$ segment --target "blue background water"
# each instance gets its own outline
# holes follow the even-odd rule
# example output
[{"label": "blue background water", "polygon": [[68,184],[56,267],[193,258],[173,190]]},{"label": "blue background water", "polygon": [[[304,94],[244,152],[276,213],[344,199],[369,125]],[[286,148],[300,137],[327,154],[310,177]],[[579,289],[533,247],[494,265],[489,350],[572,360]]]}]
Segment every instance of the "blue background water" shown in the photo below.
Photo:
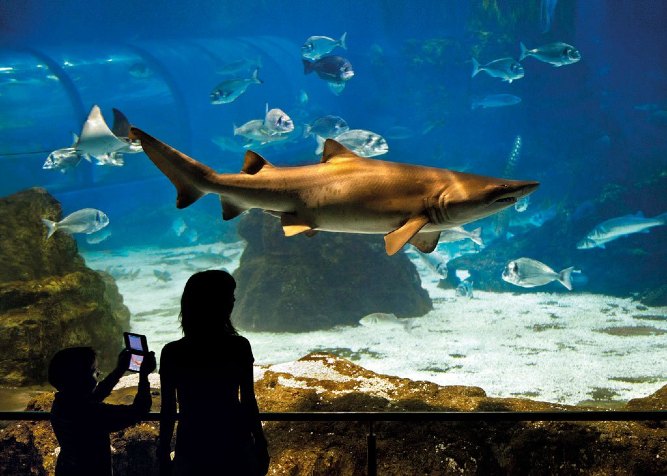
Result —
[{"label": "blue background water", "polygon": [[[540,1],[459,2],[454,0],[405,2],[389,1],[258,1],[56,2],[0,1],[0,112],[0,196],[31,186],[44,186],[62,202],[65,214],[84,207],[100,208],[108,214],[112,224],[128,224],[124,234],[115,233],[109,244],[152,243],[157,230],[167,232],[173,216],[174,189],[143,155],[127,155],[125,167],[100,167],[83,162],[67,175],[41,168],[49,151],[70,145],[72,132],[78,132],[91,106],[97,103],[110,123],[112,106],[124,111],[132,123],[219,170],[238,171],[243,152],[221,151],[211,140],[216,137],[232,138],[232,126],[263,116],[265,104],[285,110],[299,126],[327,113],[343,116],[351,126],[386,134],[391,151],[381,158],[465,170],[486,175],[502,176],[516,135],[522,136],[523,150],[511,178],[540,180],[543,186],[532,198],[531,211],[554,205],[569,218],[582,214],[589,219],[583,227],[641,209],[648,217],[667,211],[666,194],[636,189],[637,185],[664,176],[666,168],[667,90],[665,25],[667,6],[658,1],[558,1],[550,32],[540,32]],[[337,37],[348,32],[348,51],[335,50],[352,61],[356,74],[340,96],[334,96],[317,76],[303,74],[299,48],[310,34]],[[482,64],[503,56],[518,57],[520,40],[531,48],[558,40],[575,45],[583,56],[579,63],[558,68],[529,57],[524,62],[526,77],[509,84],[481,73],[472,79],[470,58],[475,54]],[[261,86],[252,86],[232,104],[211,106],[207,95],[222,78],[215,69],[231,60],[262,58]],[[293,164],[316,161],[314,141],[310,138],[261,150],[273,164]],[[508,92],[523,98],[518,106],[471,111],[473,97]],[[651,252],[664,247],[665,228],[632,238],[632,245]],[[593,205],[612,184],[632,197],[604,210]],[[193,209],[218,218],[219,205],[211,196]],[[146,62],[156,72],[147,78],[133,77],[129,69],[138,62]],[[388,133],[394,125],[409,128],[410,137],[392,139]],[[308,93],[307,105],[297,101],[302,90]]]}]

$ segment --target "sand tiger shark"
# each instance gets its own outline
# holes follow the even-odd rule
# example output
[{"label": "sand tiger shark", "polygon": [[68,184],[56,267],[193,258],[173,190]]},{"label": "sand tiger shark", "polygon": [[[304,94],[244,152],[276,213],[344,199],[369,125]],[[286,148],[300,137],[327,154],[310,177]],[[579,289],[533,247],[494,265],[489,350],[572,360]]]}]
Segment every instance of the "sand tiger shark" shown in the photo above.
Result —
[{"label": "sand tiger shark", "polygon": [[133,126],[128,137],[132,140],[139,140],[144,151],[157,167],[167,176],[177,189],[176,208],[185,208],[207,193],[220,194],[224,220],[231,220],[250,208],[259,208],[280,218],[285,236],[301,234],[311,236],[319,231],[372,234],[384,234],[387,255],[396,254],[407,242],[424,252],[429,253],[436,248],[441,230],[459,226],[495,213],[512,205],[520,198],[532,192],[539,186],[538,182],[500,179],[430,167],[385,161],[360,157],[333,139],[326,139],[321,162],[317,164],[287,167],[275,167],[258,154],[248,149],[240,174],[219,173]]}]

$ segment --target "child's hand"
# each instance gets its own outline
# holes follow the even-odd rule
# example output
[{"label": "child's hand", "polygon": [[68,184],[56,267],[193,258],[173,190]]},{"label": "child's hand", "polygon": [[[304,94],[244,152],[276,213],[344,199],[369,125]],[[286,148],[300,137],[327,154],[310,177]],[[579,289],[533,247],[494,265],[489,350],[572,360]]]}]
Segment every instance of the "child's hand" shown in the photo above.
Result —
[{"label": "child's hand", "polygon": [[123,349],[118,355],[117,366],[116,370],[121,370],[124,372],[128,370],[131,358],[131,351],[127,349]]},{"label": "child's hand", "polygon": [[140,369],[140,375],[148,375],[156,369],[156,360],[155,355],[153,351],[152,351],[145,355],[142,363]]}]

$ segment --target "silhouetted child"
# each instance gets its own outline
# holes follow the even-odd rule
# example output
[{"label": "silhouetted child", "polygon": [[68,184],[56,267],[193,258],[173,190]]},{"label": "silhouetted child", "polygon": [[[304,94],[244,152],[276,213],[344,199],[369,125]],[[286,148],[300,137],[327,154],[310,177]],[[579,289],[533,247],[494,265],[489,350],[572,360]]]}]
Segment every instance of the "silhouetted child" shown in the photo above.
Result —
[{"label": "silhouetted child", "polygon": [[55,472],[56,476],[109,476],[113,474],[112,469],[109,434],[137,423],[148,414],[152,405],[148,376],[156,367],[154,352],[145,356],[140,370],[138,390],[132,405],[114,405],[102,403],[128,368],[131,354],[127,349],[119,354],[117,367],[102,382],[97,382],[98,375],[96,353],[91,347],[73,347],[61,350],[54,355],[49,366],[48,377],[49,381],[57,390],[51,410],[51,424],[60,445],[60,449]]},{"label": "silhouetted child", "polygon": [[170,445],[174,428],[177,403],[179,412],[173,468],[173,475],[253,476],[267,474],[269,463],[269,454],[259,415],[259,410],[254,391],[253,368],[253,357],[249,341],[237,333],[230,320],[234,302],[235,280],[228,272],[211,270],[193,274],[186,284],[181,300],[181,322],[184,338],[164,345],[160,359],[161,407],[160,442],[158,453],[161,475],[171,475]]}]

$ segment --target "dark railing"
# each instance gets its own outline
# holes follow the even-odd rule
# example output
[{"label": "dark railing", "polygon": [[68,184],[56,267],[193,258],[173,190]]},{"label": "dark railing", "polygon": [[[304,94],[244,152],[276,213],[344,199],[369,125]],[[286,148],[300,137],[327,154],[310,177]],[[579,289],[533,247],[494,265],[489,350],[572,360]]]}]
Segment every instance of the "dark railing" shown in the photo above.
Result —
[{"label": "dark railing", "polygon": [[[517,412],[509,411],[451,412],[268,412],[260,413],[261,421],[345,421],[364,422],[368,424],[367,445],[367,476],[377,476],[377,466],[376,437],[373,426],[375,422],[383,421],[402,422],[430,422],[434,421],[445,422],[482,422],[561,421],[663,421],[667,419],[667,410],[655,411],[603,411],[595,410],[587,411],[576,411]],[[49,419],[49,412],[31,411],[21,411],[19,412],[0,412],[0,421],[43,421]],[[151,412],[143,421],[160,421],[160,413]]]}]

